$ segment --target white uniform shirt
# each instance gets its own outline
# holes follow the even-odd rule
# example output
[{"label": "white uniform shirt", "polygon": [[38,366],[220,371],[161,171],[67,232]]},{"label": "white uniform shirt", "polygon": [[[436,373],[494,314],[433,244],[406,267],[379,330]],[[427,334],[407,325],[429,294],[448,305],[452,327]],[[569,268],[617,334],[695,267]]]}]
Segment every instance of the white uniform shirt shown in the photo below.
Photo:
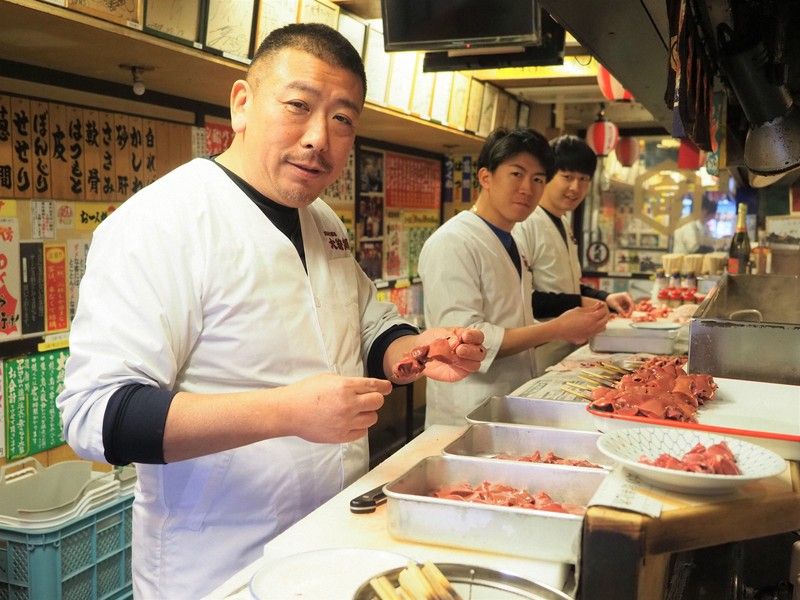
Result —
[{"label": "white uniform shirt", "polygon": [[455,383],[443,383],[428,379],[426,390],[426,427],[435,424],[463,424],[468,413],[489,396],[507,394],[535,375],[534,354],[528,351],[501,358],[496,357],[506,329],[534,324],[531,301],[532,290],[528,261],[521,248],[522,278],[518,273],[507,251],[491,228],[476,214],[466,211],[458,214],[442,225],[424,244],[419,261],[419,273],[423,283],[425,322],[427,327],[450,326],[473,327],[483,330],[486,355],[478,371]]},{"label": "white uniform shirt", "polygon": [[[524,249],[529,256],[532,264],[533,286],[536,291],[550,293],[581,294],[580,283],[582,272],[578,255],[578,249],[572,234],[572,224],[566,215],[560,218],[567,234],[566,245],[559,229],[543,207],[538,206],[525,221],[516,225],[512,232],[519,247]],[[537,376],[542,375],[548,367],[558,362],[578,347],[562,340],[555,340],[536,347]]]},{"label": "white uniform shirt", "polygon": [[694,220],[677,228],[673,233],[673,248],[672,252],[676,254],[689,254],[698,252],[702,246],[713,248],[715,245],[715,241],[708,228],[702,220]]},{"label": "white uniform shirt", "polygon": [[[308,275],[294,246],[216,164],[198,158],[143,189],[102,222],[94,234],[72,329],[64,390],[58,398],[67,441],[82,456],[103,462],[102,423],[108,399],[123,384],[140,383],[165,389],[201,393],[224,393],[282,386],[321,372],[363,376],[367,350],[378,335],[400,321],[392,304],[375,302],[374,288],[341,241],[347,240],[346,229],[321,199],[299,211]],[[142,598],[198,598],[262,555],[263,544],[311,511],[366,471],[369,462],[366,438],[351,444],[315,444],[294,437],[271,439],[232,450],[165,465],[140,464],[133,513],[133,563],[135,596]]]},{"label": "white uniform shirt", "polygon": [[555,293],[580,294],[580,280],[582,275],[577,246],[571,234],[572,227],[567,215],[560,217],[568,234],[566,244],[555,224],[543,208],[539,206],[525,221],[516,225],[512,232],[520,248],[528,254],[533,270],[533,286],[536,291]]}]

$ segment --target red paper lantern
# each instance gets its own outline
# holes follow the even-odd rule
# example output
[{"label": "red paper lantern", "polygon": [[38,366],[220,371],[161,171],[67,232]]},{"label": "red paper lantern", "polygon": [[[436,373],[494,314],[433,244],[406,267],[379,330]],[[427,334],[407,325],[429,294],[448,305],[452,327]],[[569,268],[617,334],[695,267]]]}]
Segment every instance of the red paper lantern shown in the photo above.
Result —
[{"label": "red paper lantern", "polygon": [[620,164],[626,167],[631,167],[638,159],[640,151],[639,143],[637,139],[633,137],[620,137],[615,148],[616,157]]},{"label": "red paper lantern", "polygon": [[631,92],[625,89],[619,81],[602,65],[598,65],[597,80],[599,86],[602,94],[607,100],[616,101],[629,101],[633,100],[633,96]]},{"label": "red paper lantern", "polygon": [[586,138],[586,142],[598,156],[606,156],[613,150],[618,140],[619,135],[617,126],[611,122],[602,117],[587,127]]},{"label": "red paper lantern", "polygon": [[684,137],[680,142],[678,153],[678,169],[697,170],[705,163],[705,154],[690,140]]}]

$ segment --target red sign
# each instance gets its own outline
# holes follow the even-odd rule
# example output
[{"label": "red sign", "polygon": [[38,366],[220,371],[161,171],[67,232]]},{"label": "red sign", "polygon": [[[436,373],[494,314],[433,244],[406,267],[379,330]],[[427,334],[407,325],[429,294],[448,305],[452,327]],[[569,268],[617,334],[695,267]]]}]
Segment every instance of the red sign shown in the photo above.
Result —
[{"label": "red sign", "polygon": [[384,182],[385,208],[439,209],[441,201],[441,161],[386,152],[384,164]]},{"label": "red sign", "polygon": [[57,331],[66,329],[68,325],[67,278],[66,259],[66,244],[46,244],[45,249],[45,299],[46,331]]},{"label": "red sign", "polygon": [[205,124],[206,142],[206,150],[207,156],[214,156],[219,154],[226,150],[230,145],[234,136],[234,132],[229,126],[210,123]]}]

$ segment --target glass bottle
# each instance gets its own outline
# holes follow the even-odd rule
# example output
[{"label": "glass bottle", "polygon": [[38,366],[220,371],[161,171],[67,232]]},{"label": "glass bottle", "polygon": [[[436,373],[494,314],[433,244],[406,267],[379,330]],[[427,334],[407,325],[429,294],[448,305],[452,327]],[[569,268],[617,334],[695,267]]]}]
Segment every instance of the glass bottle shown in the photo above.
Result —
[{"label": "glass bottle", "polygon": [[750,243],[746,225],[747,205],[741,202],[738,207],[738,213],[736,231],[731,241],[728,258],[727,271],[731,274],[743,274],[747,272],[750,256]]}]

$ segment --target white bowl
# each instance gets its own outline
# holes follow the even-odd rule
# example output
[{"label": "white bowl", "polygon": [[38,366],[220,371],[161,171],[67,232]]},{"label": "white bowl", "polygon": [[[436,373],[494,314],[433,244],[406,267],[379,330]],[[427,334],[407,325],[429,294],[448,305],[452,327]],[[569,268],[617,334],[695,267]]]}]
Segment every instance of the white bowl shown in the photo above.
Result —
[{"label": "white bowl", "polygon": [[[597,441],[598,449],[605,454],[639,476],[642,480],[661,488],[685,493],[706,494],[726,493],[749,482],[782,474],[786,467],[785,460],[773,452],[755,444],[730,437],[691,430],[656,427],[637,427],[606,432]],[[707,447],[721,441],[725,442],[733,453],[741,475],[724,475],[697,473],[664,468],[638,462],[642,456],[654,461],[661,453],[667,453],[679,459],[699,442]]]}]

